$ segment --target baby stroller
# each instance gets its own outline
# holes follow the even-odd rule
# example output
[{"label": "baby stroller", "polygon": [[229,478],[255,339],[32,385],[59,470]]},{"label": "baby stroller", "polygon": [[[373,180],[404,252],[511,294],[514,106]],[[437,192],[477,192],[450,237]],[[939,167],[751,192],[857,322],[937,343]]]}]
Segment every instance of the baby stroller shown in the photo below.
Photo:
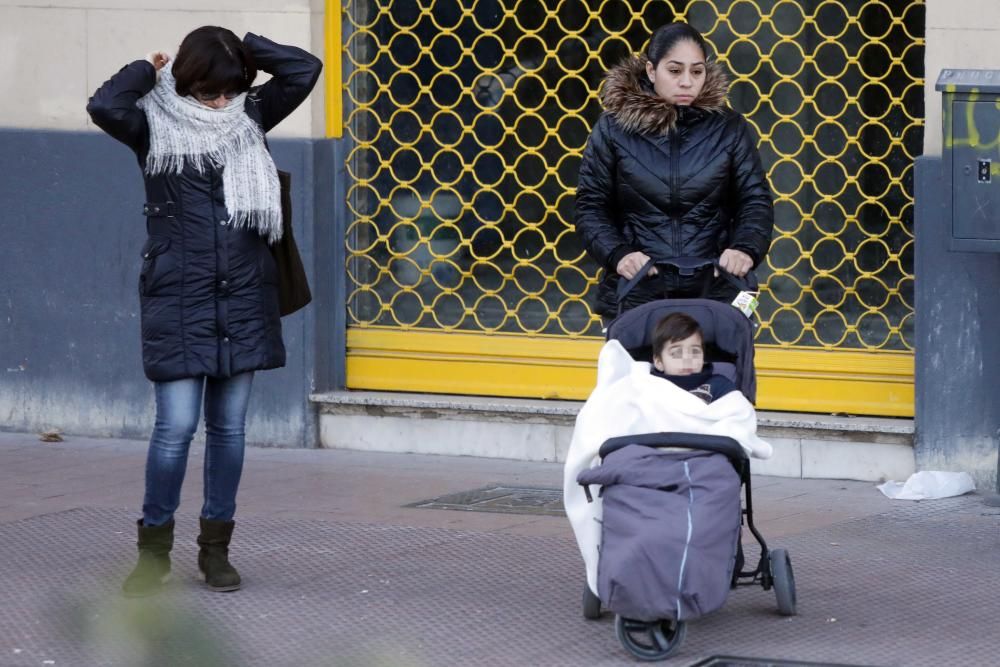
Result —
[{"label": "baby stroller", "polygon": [[[780,615],[796,614],[795,584],[789,555],[785,549],[769,549],[753,522],[750,462],[744,447],[734,438],[693,433],[661,432],[610,438],[599,447],[600,465],[581,471],[576,478],[590,503],[594,486],[600,489],[602,509],[595,592],[587,582],[583,591],[583,616],[588,619],[600,618],[602,607],[616,613],[615,631],[623,646],[639,660],[662,660],[678,648],[685,635],[687,622],[721,608],[731,588],[757,584],[765,590],[774,589]],[[620,314],[607,328],[607,340],[617,340],[635,360],[651,360],[651,337],[656,324],[669,313],[683,312],[698,321],[703,333],[706,361],[712,361],[714,372],[728,376],[751,403],[755,401],[753,326],[745,315],[727,303],[698,298],[656,300]],[[745,570],[740,534],[744,522],[761,547],[756,568]],[[659,263],[684,275],[719,267],[712,260],[677,259]],[[619,287],[618,298],[620,303],[641,275]],[[752,286],[718,269],[748,292]],[[740,487],[744,488],[745,510],[741,501]]]}]

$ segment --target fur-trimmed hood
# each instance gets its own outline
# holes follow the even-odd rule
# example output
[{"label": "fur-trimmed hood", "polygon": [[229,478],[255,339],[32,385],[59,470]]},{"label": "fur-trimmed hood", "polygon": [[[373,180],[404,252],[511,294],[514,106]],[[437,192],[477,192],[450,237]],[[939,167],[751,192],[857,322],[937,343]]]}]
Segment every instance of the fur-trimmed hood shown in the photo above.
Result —
[{"label": "fur-trimmed hood", "polygon": [[[655,94],[649,85],[645,69],[647,61],[646,55],[632,55],[607,73],[601,95],[601,102],[606,111],[611,114],[625,131],[661,135],[667,134],[676,124],[678,117],[678,107],[667,102]],[[699,96],[692,102],[691,107],[709,111],[719,111],[724,108],[729,86],[728,78],[719,63],[710,61],[706,65],[706,81]]]}]

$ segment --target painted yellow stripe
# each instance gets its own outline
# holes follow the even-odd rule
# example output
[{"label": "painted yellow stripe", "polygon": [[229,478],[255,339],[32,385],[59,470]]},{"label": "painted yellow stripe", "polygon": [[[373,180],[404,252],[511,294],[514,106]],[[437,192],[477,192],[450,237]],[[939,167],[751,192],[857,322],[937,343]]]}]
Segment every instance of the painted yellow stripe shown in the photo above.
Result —
[{"label": "painted yellow stripe", "polygon": [[[351,327],[347,334],[347,387],[361,389],[557,399],[585,399],[596,381],[596,361],[602,341],[591,339],[570,341],[564,338],[507,334],[485,334]],[[759,409],[897,416],[913,416],[913,356],[908,353],[797,349],[758,346],[756,356]]]},{"label": "painted yellow stripe", "polygon": [[343,134],[343,99],[342,64],[342,10],[340,0],[327,0],[325,4],[325,24],[324,39],[325,61],[326,132],[327,138],[341,138]]}]

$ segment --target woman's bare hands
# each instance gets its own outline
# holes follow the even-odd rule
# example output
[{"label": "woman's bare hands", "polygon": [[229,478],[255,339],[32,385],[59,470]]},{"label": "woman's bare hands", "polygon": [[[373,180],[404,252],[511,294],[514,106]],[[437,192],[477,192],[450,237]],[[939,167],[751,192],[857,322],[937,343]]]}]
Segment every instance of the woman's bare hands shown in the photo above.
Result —
[{"label": "woman's bare hands", "polygon": [[721,255],[719,259],[719,263],[722,268],[728,272],[738,277],[743,277],[753,268],[753,260],[748,254],[742,251],[734,249],[726,249]]},{"label": "woman's bare hands", "polygon": [[155,51],[150,53],[146,56],[146,60],[152,64],[157,72],[160,70],[172,59],[168,53],[161,51]]},{"label": "woman's bare hands", "polygon": [[[632,279],[645,264],[650,260],[649,256],[641,252],[637,251],[625,255],[619,262],[616,268],[617,273],[627,279]],[[656,267],[652,267],[647,275],[655,275],[657,271]]]},{"label": "woman's bare hands", "polygon": [[[747,253],[734,249],[726,249],[719,258],[719,265],[728,272],[739,277],[744,277],[753,267],[753,260]],[[621,259],[616,268],[618,274],[628,279],[633,278],[640,269],[650,260],[649,256],[642,252],[636,251],[626,255]],[[657,269],[653,266],[648,275],[653,275],[657,274]]]}]

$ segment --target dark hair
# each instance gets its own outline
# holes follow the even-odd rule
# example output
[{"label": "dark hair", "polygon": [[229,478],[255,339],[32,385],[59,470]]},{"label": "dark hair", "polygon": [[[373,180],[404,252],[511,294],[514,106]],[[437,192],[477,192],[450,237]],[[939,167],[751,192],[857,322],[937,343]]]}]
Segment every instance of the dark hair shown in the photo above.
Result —
[{"label": "dark hair", "polygon": [[694,28],[685,22],[674,22],[660,27],[651,35],[646,51],[647,58],[655,67],[679,42],[686,41],[694,42],[701,50],[707,61],[708,55],[708,50],[706,42],[702,35]]},{"label": "dark hair", "polygon": [[182,42],[172,66],[172,72],[176,82],[176,91],[179,95],[239,93],[248,91],[257,74],[257,67],[249,50],[231,30],[215,26],[203,26],[189,33]]},{"label": "dark hair", "polygon": [[661,319],[654,329],[652,341],[653,358],[660,356],[664,346],[670,343],[684,340],[695,334],[703,338],[701,327],[695,319],[684,313],[672,313]]}]

